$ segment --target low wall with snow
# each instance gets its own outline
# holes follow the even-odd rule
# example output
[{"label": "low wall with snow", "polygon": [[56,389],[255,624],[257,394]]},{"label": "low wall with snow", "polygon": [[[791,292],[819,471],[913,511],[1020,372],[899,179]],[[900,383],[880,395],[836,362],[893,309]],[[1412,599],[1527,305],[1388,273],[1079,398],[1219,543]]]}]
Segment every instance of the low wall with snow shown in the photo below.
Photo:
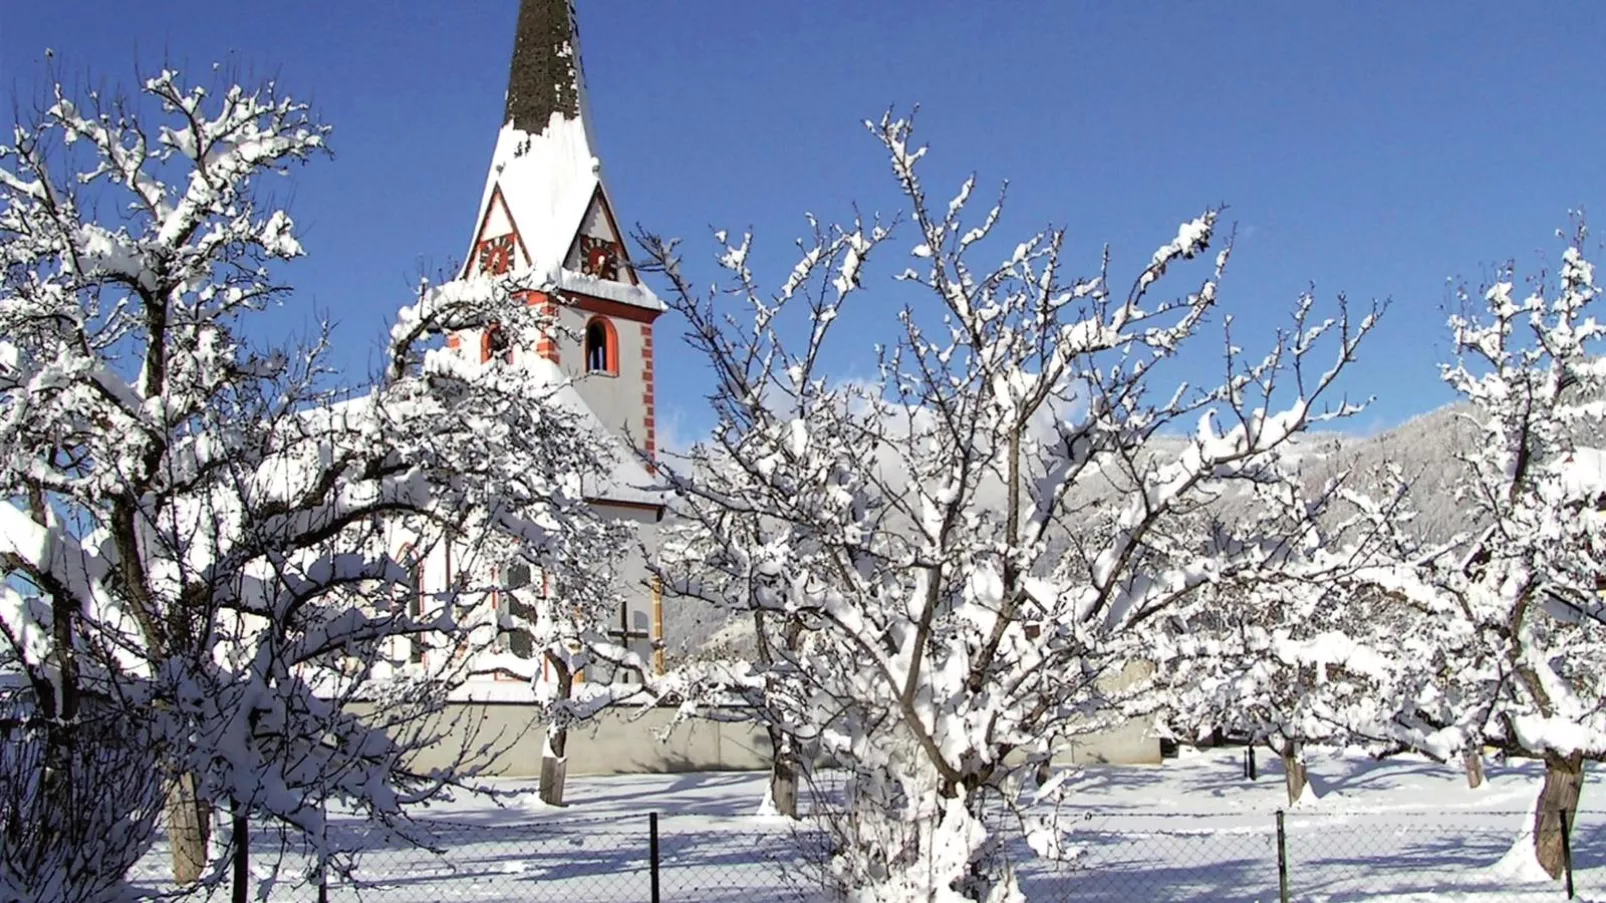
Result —
[{"label": "low wall with snow", "polygon": [[1101,733],[1087,735],[1071,742],[1069,751],[1055,759],[1059,764],[1162,764],[1160,740],[1149,733],[1150,721],[1134,719]]},{"label": "low wall with snow", "polygon": [[[673,707],[641,711],[634,709],[604,713],[592,722],[570,731],[567,752],[569,775],[744,770],[768,769],[770,746],[764,730],[749,723],[694,719],[677,726],[664,741],[657,737],[676,715]],[[518,703],[464,703],[453,704],[446,716],[448,740],[418,753],[412,761],[416,768],[450,767],[464,748],[482,748],[488,744],[498,752],[488,763],[489,774],[510,777],[539,776],[545,731],[532,721],[532,708]],[[1158,739],[1149,737],[1144,723],[1130,722],[1112,730],[1080,739],[1058,760],[1065,764],[1107,763],[1130,764],[1159,764],[1161,757]]]}]

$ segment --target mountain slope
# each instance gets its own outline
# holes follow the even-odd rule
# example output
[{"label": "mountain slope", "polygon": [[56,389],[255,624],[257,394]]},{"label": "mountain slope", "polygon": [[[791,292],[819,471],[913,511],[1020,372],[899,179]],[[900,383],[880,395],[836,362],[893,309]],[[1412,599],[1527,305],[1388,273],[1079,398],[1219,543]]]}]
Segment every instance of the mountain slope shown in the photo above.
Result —
[{"label": "mountain slope", "polygon": [[[1419,416],[1388,431],[1361,438],[1337,433],[1308,434],[1297,437],[1295,454],[1301,471],[1315,484],[1341,471],[1349,471],[1348,484],[1364,493],[1381,489],[1380,473],[1387,464],[1397,465],[1410,485],[1412,505],[1418,512],[1412,529],[1425,543],[1440,542],[1473,528],[1460,512],[1451,484],[1460,465],[1456,457],[1470,448],[1477,433],[1465,416],[1466,406],[1450,405]],[[665,598],[665,633],[671,658],[727,652],[745,655],[753,649],[753,625],[750,615],[734,616],[699,601]],[[1115,500],[1119,494],[1108,481],[1094,479],[1077,488],[1077,507],[1096,509]],[[1156,439],[1155,451],[1167,450],[1186,441],[1178,436]]]}]

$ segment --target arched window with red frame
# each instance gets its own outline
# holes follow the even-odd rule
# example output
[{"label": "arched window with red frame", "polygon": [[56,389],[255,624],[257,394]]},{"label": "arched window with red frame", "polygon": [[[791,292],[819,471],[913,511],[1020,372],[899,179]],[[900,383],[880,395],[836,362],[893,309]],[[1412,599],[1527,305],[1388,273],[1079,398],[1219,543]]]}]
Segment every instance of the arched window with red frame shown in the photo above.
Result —
[{"label": "arched window with red frame", "polygon": [[619,371],[618,362],[618,340],[616,331],[611,322],[605,317],[598,316],[592,318],[587,324],[584,334],[584,359],[587,372],[617,375]]}]

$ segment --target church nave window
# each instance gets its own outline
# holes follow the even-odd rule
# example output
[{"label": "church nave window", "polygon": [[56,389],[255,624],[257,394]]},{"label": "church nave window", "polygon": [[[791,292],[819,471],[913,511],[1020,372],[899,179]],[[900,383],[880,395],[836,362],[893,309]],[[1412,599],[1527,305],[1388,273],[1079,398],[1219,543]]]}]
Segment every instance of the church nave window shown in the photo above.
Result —
[{"label": "church nave window", "polygon": [[[629,602],[625,601],[620,604],[618,628],[609,630],[607,635],[626,651],[636,653],[643,664],[651,661],[655,647],[653,635],[648,626],[648,613],[641,611],[633,610]],[[611,674],[612,682],[623,683],[640,683],[641,676],[630,669],[620,668]]]},{"label": "church nave window", "polygon": [[529,628],[537,616],[537,609],[521,596],[532,594],[532,569],[528,564],[516,563],[503,569],[495,597],[496,612],[499,628],[496,644],[497,651],[511,654],[526,660],[534,656],[533,638]]},{"label": "church nave window", "polygon": [[[406,575],[405,581],[394,586],[393,591],[398,610],[397,614],[414,623],[423,620],[425,605],[425,587],[424,562],[411,545],[405,546],[398,557],[403,564]],[[421,633],[410,628],[401,633],[405,661],[410,664],[423,664],[426,642]]]}]

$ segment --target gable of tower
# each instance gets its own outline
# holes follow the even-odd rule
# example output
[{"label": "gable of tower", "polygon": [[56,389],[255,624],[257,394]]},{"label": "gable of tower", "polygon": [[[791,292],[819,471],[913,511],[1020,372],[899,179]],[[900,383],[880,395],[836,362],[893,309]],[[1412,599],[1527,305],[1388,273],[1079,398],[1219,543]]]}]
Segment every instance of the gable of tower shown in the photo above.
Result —
[{"label": "gable of tower", "polygon": [[592,194],[589,204],[571,241],[563,263],[565,270],[600,279],[636,285],[640,283],[629,259],[626,244],[618,226],[604,188],[599,182]]},{"label": "gable of tower", "polygon": [[499,185],[493,184],[464,267],[463,275],[499,275],[530,266],[531,258],[518,227]]}]

